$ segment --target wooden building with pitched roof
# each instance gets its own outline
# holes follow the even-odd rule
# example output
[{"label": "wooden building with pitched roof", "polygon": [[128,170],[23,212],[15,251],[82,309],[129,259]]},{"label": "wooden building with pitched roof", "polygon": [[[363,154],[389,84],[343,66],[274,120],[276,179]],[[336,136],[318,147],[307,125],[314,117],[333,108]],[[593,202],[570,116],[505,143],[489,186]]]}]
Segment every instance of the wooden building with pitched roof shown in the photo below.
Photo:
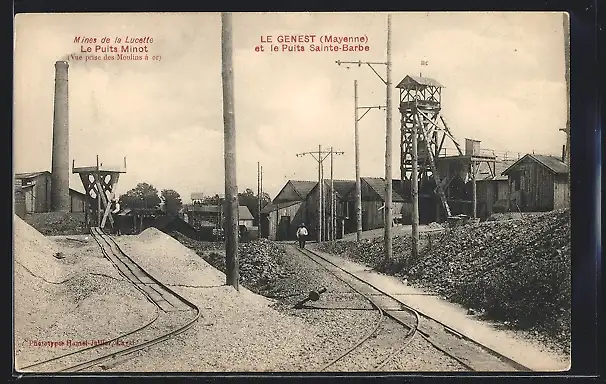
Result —
[{"label": "wooden building with pitched roof", "polygon": [[267,204],[261,211],[261,236],[269,238],[271,240],[292,240],[296,238],[296,231],[300,223],[308,224],[309,220],[306,215],[307,211],[306,205],[308,195],[318,182],[312,181],[289,180],[276,196],[271,203]]},{"label": "wooden building with pitched roof", "polygon": [[567,164],[557,157],[543,155],[527,154],[506,169],[502,174],[508,177],[509,208],[513,211],[533,212],[554,210],[570,206],[569,179],[569,170]]}]

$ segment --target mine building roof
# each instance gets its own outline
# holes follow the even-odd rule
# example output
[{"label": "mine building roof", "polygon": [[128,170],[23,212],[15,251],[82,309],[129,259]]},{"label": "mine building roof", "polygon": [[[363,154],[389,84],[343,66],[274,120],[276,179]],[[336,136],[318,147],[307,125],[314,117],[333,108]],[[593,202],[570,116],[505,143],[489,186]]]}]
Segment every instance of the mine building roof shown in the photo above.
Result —
[{"label": "mine building roof", "polygon": [[395,88],[406,88],[411,85],[432,86],[430,87],[446,88],[436,80],[432,78],[412,75],[407,75]]}]

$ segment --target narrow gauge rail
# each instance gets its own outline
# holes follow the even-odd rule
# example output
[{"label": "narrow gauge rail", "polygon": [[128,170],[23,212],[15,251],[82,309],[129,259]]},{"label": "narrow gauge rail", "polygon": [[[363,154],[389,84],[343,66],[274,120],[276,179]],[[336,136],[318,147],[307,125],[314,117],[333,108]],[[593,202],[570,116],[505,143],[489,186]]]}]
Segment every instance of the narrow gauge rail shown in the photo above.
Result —
[{"label": "narrow gauge rail", "polygon": [[[531,369],[470,338],[465,336],[441,322],[410,307],[398,299],[352,273],[342,268],[313,250],[306,249],[300,251],[312,260],[319,264],[342,280],[347,279],[355,284],[355,290],[367,297],[371,296],[375,297],[373,305],[381,307],[386,314],[409,329],[413,329],[434,347],[457,361],[471,371],[516,371],[531,372]],[[387,309],[396,302],[403,308],[415,313],[417,320],[410,326],[403,311],[396,311]],[[405,343],[394,355],[403,350],[409,343]],[[382,367],[385,363],[381,363],[378,368]]]},{"label": "narrow gauge rail", "polygon": [[[120,335],[108,341],[27,366],[21,369],[26,370],[36,368],[37,373],[42,367],[44,372],[58,372],[79,371],[90,368],[110,360],[127,355],[162,342],[191,328],[200,316],[200,311],[197,306],[176,293],[153,277],[123,252],[114,240],[99,228],[91,228],[91,235],[99,245],[104,255],[124,277],[134,284],[156,308],[156,313],[151,321],[132,331]],[[145,340],[137,344],[123,348],[116,348],[116,342],[130,336]],[[176,328],[172,325],[180,319],[185,319],[184,323]],[[191,314],[188,319],[183,317],[186,312]],[[174,328],[167,332],[168,328]]]},{"label": "narrow gauge rail", "polygon": [[[316,255],[316,253],[307,249],[295,248],[300,252],[325,269],[366,299],[379,312],[379,318],[371,331],[347,350],[322,367],[319,371],[324,371],[343,360],[353,352],[367,343],[372,336],[377,334],[387,316],[392,318],[401,325],[408,330],[399,349],[395,350],[390,353],[376,364],[375,369],[380,369],[384,366],[395,356],[406,348],[410,343],[417,332],[420,321],[419,315],[415,310],[396,301],[384,295],[377,296],[377,293],[370,289],[362,287],[367,283],[339,268],[331,268],[321,256]],[[406,317],[407,321],[401,319]],[[409,323],[412,318],[412,325]]]}]

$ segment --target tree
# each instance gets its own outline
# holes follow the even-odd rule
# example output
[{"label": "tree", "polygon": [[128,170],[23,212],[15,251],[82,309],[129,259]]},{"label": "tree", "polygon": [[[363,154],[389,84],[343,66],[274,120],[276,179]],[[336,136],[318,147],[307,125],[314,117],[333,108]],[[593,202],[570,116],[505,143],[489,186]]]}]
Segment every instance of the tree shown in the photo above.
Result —
[{"label": "tree", "polygon": [[202,201],[202,205],[219,205],[221,200],[221,199],[217,193],[216,195],[212,196],[204,196],[204,198]]},{"label": "tree", "polygon": [[181,209],[183,204],[179,193],[174,190],[170,189],[165,189],[161,191],[161,196],[164,202],[164,208],[166,213],[174,215],[179,213],[180,209]]},{"label": "tree", "polygon": [[[249,210],[252,214],[254,218],[254,225],[258,225],[258,203],[257,196],[249,187],[243,192],[238,193],[239,205],[243,206],[247,206]],[[262,208],[271,201],[270,197],[267,193],[263,192],[261,196],[261,206]]]},{"label": "tree", "polygon": [[158,190],[150,184],[146,183],[140,183],[135,187],[119,197],[119,202],[122,206],[132,208],[155,208],[160,204],[161,200],[158,194]]}]

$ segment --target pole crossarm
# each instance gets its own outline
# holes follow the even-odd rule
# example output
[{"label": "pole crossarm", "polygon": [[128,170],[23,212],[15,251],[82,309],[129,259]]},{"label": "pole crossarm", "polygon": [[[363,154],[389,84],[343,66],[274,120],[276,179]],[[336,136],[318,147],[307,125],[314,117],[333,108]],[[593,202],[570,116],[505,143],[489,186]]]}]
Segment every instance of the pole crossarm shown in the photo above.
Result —
[{"label": "pole crossarm", "polygon": [[[311,155],[316,161],[321,163],[322,162],[329,156],[331,152],[329,151],[320,151],[322,152],[317,151],[313,152],[311,151],[309,152],[297,153],[296,156],[298,157],[302,157],[306,155]],[[333,154],[343,154],[341,153],[333,152]]]},{"label": "pole crossarm", "polygon": [[377,109],[381,110],[382,109],[386,109],[386,106],[371,106],[367,107],[357,107],[357,109],[366,109],[366,111],[356,120],[359,121],[372,109]]},{"label": "pole crossarm", "polygon": [[388,63],[386,62],[379,62],[357,61],[343,61],[337,60],[335,63],[340,66],[340,65],[345,64],[356,64],[360,67],[362,64],[366,64],[379,78],[385,85],[387,85],[387,81],[378,73],[372,65],[386,65],[387,67]]}]

